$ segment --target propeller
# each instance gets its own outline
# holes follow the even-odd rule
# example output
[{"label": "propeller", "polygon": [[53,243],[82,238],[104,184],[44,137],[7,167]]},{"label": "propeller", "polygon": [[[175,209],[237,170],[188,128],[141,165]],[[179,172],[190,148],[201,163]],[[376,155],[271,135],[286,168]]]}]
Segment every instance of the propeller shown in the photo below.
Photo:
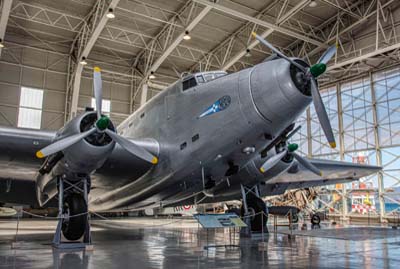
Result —
[{"label": "propeller", "polygon": [[101,71],[99,67],[94,67],[94,71],[93,78],[94,82],[93,84],[96,103],[97,120],[92,127],[88,130],[84,132],[69,136],[59,140],[40,150],[35,154],[39,158],[43,158],[60,151],[64,150],[95,132],[100,133],[104,133],[111,137],[112,140],[118,144],[123,148],[132,154],[150,163],[154,164],[158,164],[158,158],[147,151],[146,149],[119,135],[115,132],[109,129],[110,119],[106,116],[101,114],[102,102],[102,88]]},{"label": "propeller", "polygon": [[326,67],[327,62],[331,59],[336,52],[336,45],[332,46],[327,49],[318,61],[317,63],[308,68],[303,66],[286,56],[272,45],[254,32],[251,33],[258,41],[264,45],[269,48],[278,55],[288,61],[295,66],[304,73],[307,80],[311,82],[311,93],[314,105],[319,121],[330,146],[335,149],[336,143],[334,137],[331,125],[324,105],[317,86],[315,79],[326,71],[327,65]]},{"label": "propeller", "polygon": [[94,94],[96,103],[97,117],[99,119],[101,118],[102,104],[102,88],[101,71],[99,67],[94,67],[94,72],[93,76],[94,84]]},{"label": "propeller", "polygon": [[295,154],[295,150],[297,150],[298,146],[297,144],[288,144],[287,148],[286,149],[270,158],[261,166],[260,171],[263,173],[275,166],[284,156],[289,155],[290,155],[295,159],[303,166],[307,169],[319,176],[322,176],[322,172],[310,162],[305,158],[304,158],[296,153]]}]

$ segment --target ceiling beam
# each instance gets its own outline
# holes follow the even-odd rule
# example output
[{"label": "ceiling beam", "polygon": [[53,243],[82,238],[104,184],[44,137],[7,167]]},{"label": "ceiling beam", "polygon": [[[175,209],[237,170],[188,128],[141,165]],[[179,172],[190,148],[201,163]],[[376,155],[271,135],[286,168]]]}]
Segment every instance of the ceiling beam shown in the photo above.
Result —
[{"label": "ceiling beam", "polygon": [[[7,25],[10,12],[12,4],[12,0],[3,0],[2,2],[2,6],[0,22],[0,37],[3,43],[4,43],[4,39]],[[0,47],[0,58],[2,50]]]},{"label": "ceiling beam", "polygon": [[[134,92],[130,99],[134,100],[142,88],[143,84],[147,83],[151,72],[156,72],[157,70],[165,60],[177,50],[178,46],[182,41],[186,31],[192,31],[209,12],[212,8],[207,6],[204,8],[192,0],[188,0],[169,21],[170,23],[165,25],[159,33],[145,46],[151,50],[145,49],[138,53],[132,67],[140,69],[143,74],[143,78],[138,87],[139,90]],[[155,61],[154,58],[157,53],[158,49],[161,49],[161,54]],[[178,29],[174,26],[178,22],[184,26]],[[194,13],[199,7],[201,10],[198,14]],[[186,18],[182,17],[188,10],[189,12]]]},{"label": "ceiling beam", "polygon": [[340,11],[344,12],[353,17],[357,19],[361,19],[363,18],[359,15],[355,13],[351,10],[351,5],[349,4],[347,4],[347,8],[341,7],[337,1],[335,3],[329,0],[319,0],[321,1],[328,5],[333,7],[339,10]]},{"label": "ceiling beam", "polygon": [[144,79],[147,79],[151,72],[155,72],[165,60],[175,49],[180,43],[182,41],[186,31],[192,31],[197,24],[207,15],[212,8],[208,6],[207,6],[188,24],[184,31],[181,32],[175,39],[164,51],[160,56],[151,66],[147,72],[146,75]]},{"label": "ceiling beam", "polygon": [[[84,25],[76,40],[81,39],[84,45],[78,48],[77,59],[76,67],[73,76],[74,81],[72,91],[70,111],[69,116],[71,120],[74,116],[75,117],[78,109],[78,105],[80,86],[81,77],[83,69],[83,65],[79,63],[82,57],[88,57],[95,43],[99,37],[106,24],[109,19],[106,15],[109,9],[115,9],[120,0],[112,0],[110,4],[102,9],[101,1],[97,2],[93,15],[94,16],[98,16],[99,20],[90,33],[85,30],[88,25]],[[90,35],[86,41],[87,36],[86,35]],[[97,13],[102,12],[102,15]],[[93,22],[96,22],[95,18]],[[75,46],[76,44],[72,45]],[[80,44],[77,45],[80,46]]]},{"label": "ceiling beam", "polygon": [[[292,8],[284,15],[280,18],[278,20],[276,24],[276,26],[280,26],[280,25],[288,20],[296,14],[307,5],[310,1],[311,0],[301,0],[297,5]],[[247,47],[246,49],[241,51],[231,58],[231,60],[226,63],[222,68],[222,70],[227,70],[244,56],[246,55],[247,51],[247,49],[252,49],[258,45],[259,41],[256,39],[250,43]],[[270,28],[269,29],[262,33],[260,36],[265,39],[266,38],[274,32],[274,30]]]},{"label": "ceiling beam", "polygon": [[[365,23],[372,17],[375,16],[376,18],[377,9],[373,9],[375,10],[369,10],[369,12],[363,15],[363,17],[350,25],[341,30],[335,35],[334,35],[325,42],[325,44],[328,44],[332,42],[336,41],[336,39],[345,34],[351,31],[356,27]],[[309,58],[313,56],[324,49],[324,47],[319,47],[315,48],[307,54],[305,58]],[[393,3],[398,0],[388,0],[386,3],[382,4],[381,8],[383,9],[387,7]]]},{"label": "ceiling beam", "polygon": [[340,68],[360,62],[368,59],[371,58],[384,54],[397,49],[400,49],[400,43],[399,43],[383,48],[374,51],[348,60],[328,66],[327,71],[329,71]]},{"label": "ceiling beam", "polygon": [[209,6],[216,10],[223,12],[230,15],[256,24],[270,29],[279,32],[288,36],[296,38],[318,46],[326,47],[328,46],[318,40],[308,37],[304,35],[282,27],[259,19],[252,16],[248,15],[218,4],[210,2],[206,0],[193,0],[193,1],[204,5]]}]

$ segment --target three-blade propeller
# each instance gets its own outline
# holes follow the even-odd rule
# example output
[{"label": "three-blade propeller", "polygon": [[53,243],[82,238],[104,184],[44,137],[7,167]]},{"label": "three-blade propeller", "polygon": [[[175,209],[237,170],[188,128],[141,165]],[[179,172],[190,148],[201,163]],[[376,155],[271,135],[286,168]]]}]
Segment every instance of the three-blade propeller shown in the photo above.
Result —
[{"label": "three-blade propeller", "polygon": [[331,125],[324,105],[316,83],[315,79],[326,71],[326,64],[333,56],[336,52],[336,46],[329,47],[327,51],[320,58],[317,63],[308,68],[303,66],[286,56],[272,45],[254,32],[252,34],[259,42],[263,44],[269,48],[278,55],[291,63],[302,71],[303,71],[306,77],[311,83],[311,93],[313,102],[319,121],[330,146],[335,149],[336,144]]},{"label": "three-blade propeller", "polygon": [[296,144],[289,144],[287,149],[286,147],[286,149],[270,158],[261,166],[260,171],[263,173],[275,166],[284,156],[289,155],[290,155],[295,159],[303,166],[307,169],[319,176],[322,176],[322,171],[320,170],[316,167],[310,162],[306,159],[294,152],[297,149],[298,145]]},{"label": "three-blade propeller", "polygon": [[110,119],[106,116],[101,114],[102,102],[102,86],[101,71],[99,67],[94,68],[93,84],[96,103],[97,120],[94,124],[91,129],[81,133],[66,137],[55,142],[37,152],[36,155],[39,158],[43,158],[60,151],[64,150],[88,136],[96,132],[100,133],[104,133],[111,137],[111,139],[121,146],[123,148],[132,154],[150,163],[154,164],[158,164],[158,158],[150,153],[145,149],[129,140],[119,135],[115,132],[109,129]]},{"label": "three-blade propeller", "polygon": [[[284,150],[278,153],[270,158],[260,167],[260,172],[264,173],[276,165],[281,159],[287,155],[290,155],[295,159],[303,166],[307,169],[319,176],[322,176],[322,171],[313,165],[310,161],[305,158],[304,158],[296,153],[294,152],[298,149],[298,145],[293,143],[294,144],[288,144]],[[289,134],[286,136],[282,142],[286,143],[286,141],[296,133],[300,128],[300,126],[299,126]]]}]

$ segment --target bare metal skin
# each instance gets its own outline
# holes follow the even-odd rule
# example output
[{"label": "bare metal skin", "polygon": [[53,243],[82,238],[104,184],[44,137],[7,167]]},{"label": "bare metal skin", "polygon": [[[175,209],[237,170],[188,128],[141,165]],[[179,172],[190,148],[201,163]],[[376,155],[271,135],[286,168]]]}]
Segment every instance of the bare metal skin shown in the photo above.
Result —
[{"label": "bare metal skin", "polygon": [[[209,82],[201,83],[196,73],[197,85],[183,90],[183,81],[179,80],[132,114],[117,129],[118,133],[158,157],[158,164],[152,164],[128,152],[112,141],[98,146],[82,140],[62,152],[55,164],[50,166],[49,171],[43,171],[43,159],[36,159],[35,152],[56,140],[81,132],[82,120],[96,112],[87,112],[74,119],[57,133],[0,127],[0,201],[45,206],[51,205],[57,192],[56,179],[58,175],[73,180],[83,176],[91,178],[90,209],[98,211],[123,210],[134,210],[164,206],[225,201],[240,198],[240,185],[259,185],[262,196],[275,195],[290,189],[349,182],[379,171],[379,167],[323,160],[310,160],[324,175],[319,176],[305,168],[292,158],[279,160],[271,169],[261,173],[260,167],[279,150],[276,140],[312,102],[311,96],[301,91],[295,80],[297,74],[291,74],[291,64],[283,59],[274,59],[236,73],[222,76]],[[269,146],[266,154],[260,154]]]}]

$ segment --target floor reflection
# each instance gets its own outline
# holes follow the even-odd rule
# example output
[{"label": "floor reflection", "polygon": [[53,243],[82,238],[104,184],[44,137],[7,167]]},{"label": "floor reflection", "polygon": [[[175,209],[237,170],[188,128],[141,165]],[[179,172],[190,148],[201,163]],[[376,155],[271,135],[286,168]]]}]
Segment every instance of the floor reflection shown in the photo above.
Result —
[{"label": "floor reflection", "polygon": [[66,250],[52,249],[53,257],[53,268],[59,269],[60,268],[65,268],[84,269],[88,268],[91,253],[87,253],[85,250],[77,251]]},{"label": "floor reflection", "polygon": [[[129,226],[128,220],[123,228],[114,223],[110,225],[103,223],[97,223],[101,228],[93,232],[94,251],[62,251],[54,249],[50,246],[51,234],[25,234],[20,236],[21,246],[18,250],[10,250],[10,243],[13,237],[3,237],[0,243],[0,268],[139,268],[256,268],[265,267],[304,268],[387,268],[391,267],[398,268],[400,264],[400,230],[393,230],[389,228],[377,227],[332,226],[327,224],[312,227],[308,225],[306,230],[302,230],[301,226],[291,231],[286,228],[278,229],[278,233],[265,234],[256,239],[240,237],[238,231],[226,230],[210,230],[198,229],[196,225],[175,225],[176,227],[160,227],[152,225],[143,225],[139,227],[136,222]],[[38,225],[37,221],[34,226]]]}]

